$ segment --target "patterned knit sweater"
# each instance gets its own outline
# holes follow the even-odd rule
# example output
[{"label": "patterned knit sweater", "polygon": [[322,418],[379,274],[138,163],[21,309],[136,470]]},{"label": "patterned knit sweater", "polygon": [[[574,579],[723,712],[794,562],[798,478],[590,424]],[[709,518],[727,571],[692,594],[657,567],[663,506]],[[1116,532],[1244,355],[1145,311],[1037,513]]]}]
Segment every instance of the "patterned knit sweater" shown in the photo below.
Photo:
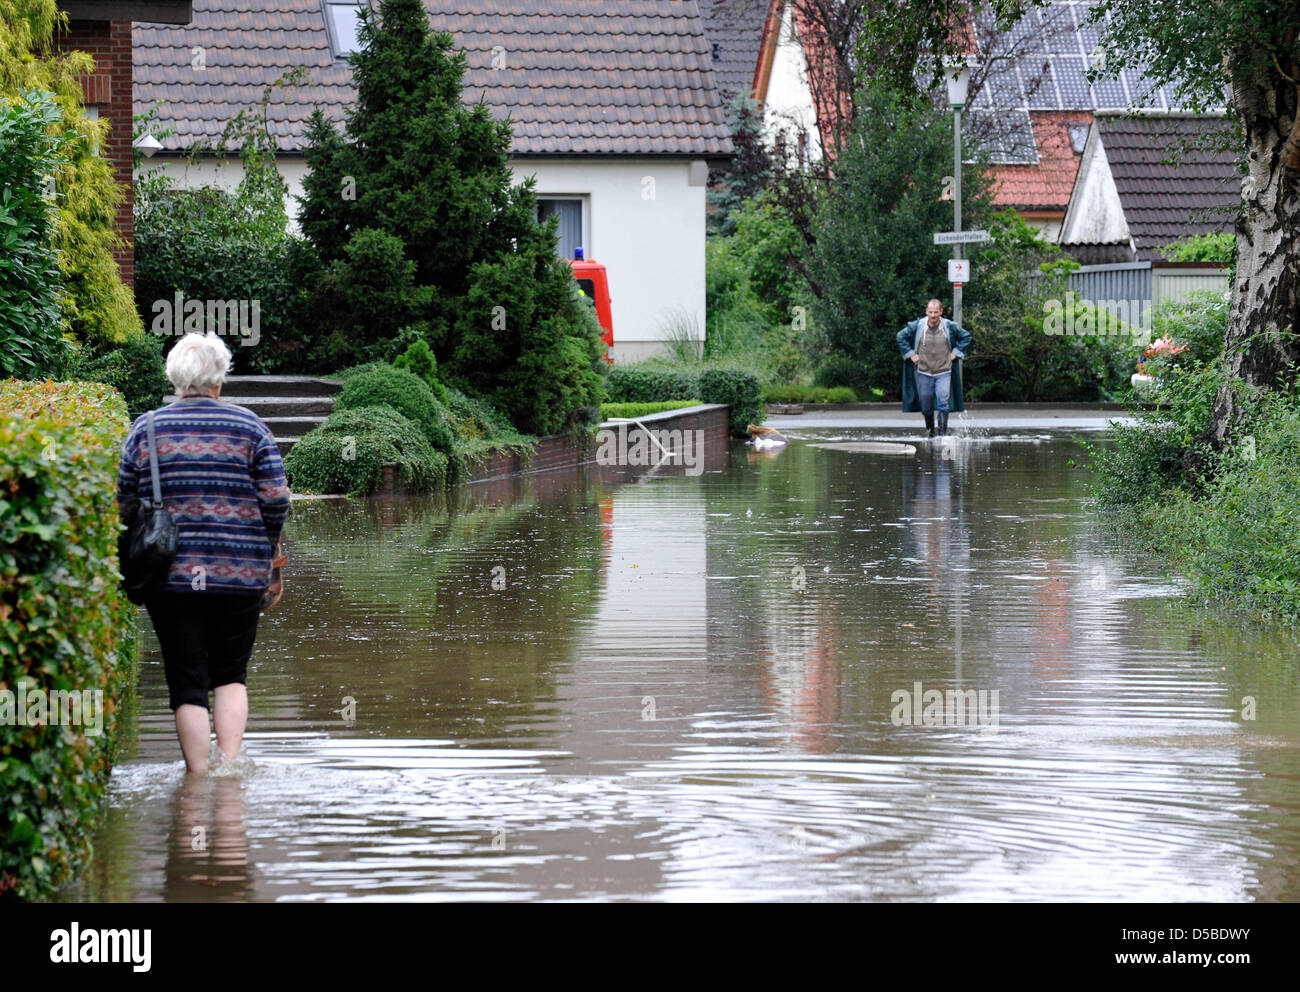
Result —
[{"label": "patterned knit sweater", "polygon": [[[242,407],[208,397],[188,397],[155,412],[155,430],[162,497],[178,528],[178,552],[163,590],[180,592],[236,594],[257,594],[270,583],[272,551],[289,513],[290,495],[280,455],[270,429],[256,414]],[[118,501],[123,522],[129,522],[140,499],[152,497],[145,416],[136,419],[124,444],[118,479]]]}]

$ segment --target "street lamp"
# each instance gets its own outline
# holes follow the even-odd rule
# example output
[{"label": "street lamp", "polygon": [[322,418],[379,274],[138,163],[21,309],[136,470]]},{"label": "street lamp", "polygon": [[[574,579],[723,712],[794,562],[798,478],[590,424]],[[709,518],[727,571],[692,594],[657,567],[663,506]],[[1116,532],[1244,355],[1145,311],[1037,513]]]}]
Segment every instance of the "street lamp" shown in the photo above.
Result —
[{"label": "street lamp", "polygon": [[147,158],[151,158],[158,151],[164,147],[151,133],[147,133],[134,143],[134,147],[141,152]]},{"label": "street lamp", "polygon": [[[959,58],[946,60],[945,69],[949,102],[954,114],[954,231],[961,232],[961,198],[962,176],[961,139],[961,113],[967,99],[971,69],[977,64],[972,56],[964,56]],[[953,290],[954,297],[953,320],[961,326],[962,316],[962,284],[956,283]],[[959,241],[953,244],[953,259],[962,259],[962,246]]]}]

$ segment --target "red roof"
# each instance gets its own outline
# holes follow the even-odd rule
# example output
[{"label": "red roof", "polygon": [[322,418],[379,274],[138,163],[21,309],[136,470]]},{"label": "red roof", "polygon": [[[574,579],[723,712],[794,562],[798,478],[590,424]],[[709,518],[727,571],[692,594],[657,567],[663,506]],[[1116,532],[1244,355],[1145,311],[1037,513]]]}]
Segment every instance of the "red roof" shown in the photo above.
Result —
[{"label": "red roof", "polygon": [[1082,155],[1082,142],[1071,139],[1071,124],[1076,128],[1076,138],[1083,135],[1077,129],[1091,125],[1092,115],[1089,111],[1034,111],[1030,116],[1039,161],[1038,165],[1002,165],[991,168],[995,184],[994,206],[999,209],[1065,211],[1070,201]]}]

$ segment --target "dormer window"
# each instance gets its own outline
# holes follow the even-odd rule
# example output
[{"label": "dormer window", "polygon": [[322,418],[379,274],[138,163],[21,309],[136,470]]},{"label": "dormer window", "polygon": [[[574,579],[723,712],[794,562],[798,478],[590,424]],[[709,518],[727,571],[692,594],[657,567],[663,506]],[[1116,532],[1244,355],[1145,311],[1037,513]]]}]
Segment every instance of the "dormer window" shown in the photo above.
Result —
[{"label": "dormer window", "polygon": [[366,0],[324,0],[324,11],[333,57],[338,60],[356,52],[359,47],[358,31],[360,24],[360,16]]}]

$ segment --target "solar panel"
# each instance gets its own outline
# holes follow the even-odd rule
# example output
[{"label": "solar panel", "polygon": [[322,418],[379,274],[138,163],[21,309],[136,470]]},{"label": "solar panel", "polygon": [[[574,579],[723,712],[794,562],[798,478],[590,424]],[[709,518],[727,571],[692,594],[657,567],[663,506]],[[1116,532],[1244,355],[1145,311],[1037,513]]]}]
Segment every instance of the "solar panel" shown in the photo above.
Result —
[{"label": "solar panel", "polygon": [[1006,32],[998,32],[992,14],[982,6],[974,19],[981,53],[984,59],[997,58],[1002,64],[989,71],[989,77],[973,106],[1010,109],[1115,110],[1139,106],[1139,97],[1148,96],[1147,106],[1162,109],[1177,108],[1172,86],[1147,77],[1142,67],[1125,69],[1123,79],[1105,79],[1089,86],[1083,72],[1098,58],[1101,28],[1088,22],[1093,0],[1056,0],[1046,8],[1032,8]]},{"label": "solar panel", "polygon": [[1094,102],[1085,74],[1085,63],[1083,57],[1073,58],[1060,57],[1054,61],[1053,66],[1064,109],[1092,107]]},{"label": "solar panel", "polygon": [[1013,164],[1037,164],[1038,158],[1029,116],[1026,111],[988,111],[972,110],[967,116],[963,129],[964,139],[969,142],[969,147],[978,149],[988,155],[991,162],[998,165]]}]

